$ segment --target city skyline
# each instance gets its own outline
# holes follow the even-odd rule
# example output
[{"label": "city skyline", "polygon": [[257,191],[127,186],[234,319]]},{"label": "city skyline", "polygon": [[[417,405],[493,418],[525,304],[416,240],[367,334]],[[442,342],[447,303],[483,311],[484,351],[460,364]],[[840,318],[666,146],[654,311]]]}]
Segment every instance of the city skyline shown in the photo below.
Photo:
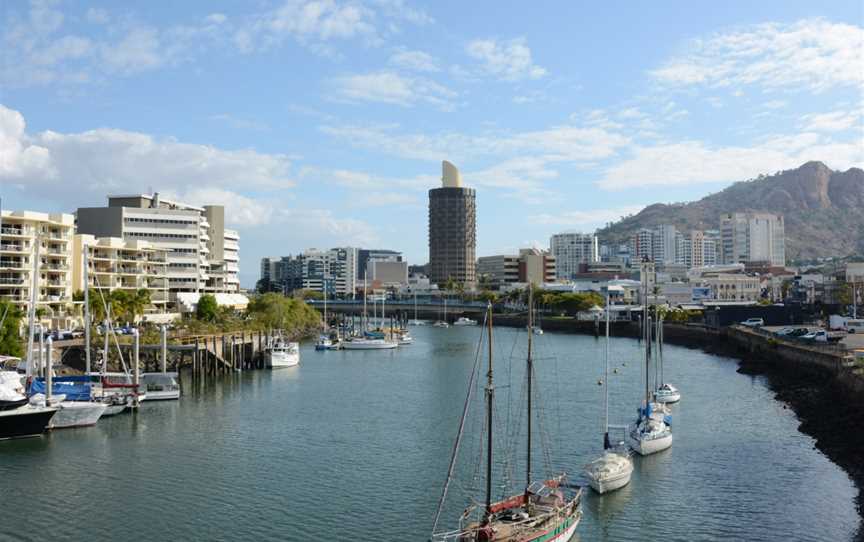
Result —
[{"label": "city skyline", "polygon": [[477,189],[477,256],[517,252],[521,246],[546,246],[551,233],[589,231],[649,203],[695,199],[738,181],[819,159],[835,170],[862,165],[861,8],[856,2],[832,3],[815,16],[808,2],[727,5],[709,13],[693,13],[678,6],[630,6],[631,15],[622,20],[610,9],[562,4],[549,8],[428,5],[379,0],[368,2],[272,2],[241,9],[227,4],[189,3],[173,10],[137,11],[108,4],[87,8],[65,3],[11,3],[1,16],[5,49],[0,76],[0,175],[4,208],[59,212],[106,204],[107,194],[156,191],[178,200],[226,205],[226,222],[243,238],[241,284],[253,287],[261,257],[340,245],[400,249],[411,264],[427,261],[426,191],[440,185],[439,161],[452,160],[462,171],[465,185]]}]

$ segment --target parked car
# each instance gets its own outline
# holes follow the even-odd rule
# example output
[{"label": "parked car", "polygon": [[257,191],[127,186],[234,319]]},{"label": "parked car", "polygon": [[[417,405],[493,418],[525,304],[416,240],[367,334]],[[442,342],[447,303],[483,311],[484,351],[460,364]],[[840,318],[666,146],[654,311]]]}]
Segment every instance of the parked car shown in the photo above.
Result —
[{"label": "parked car", "polygon": [[765,325],[763,318],[750,318],[740,323],[742,325],[755,328],[760,327]]},{"label": "parked car", "polygon": [[831,342],[839,342],[843,337],[843,332],[831,332],[824,330],[817,330],[802,336],[801,339],[817,342],[822,342],[826,343]]},{"label": "parked car", "polygon": [[775,335],[780,336],[785,336],[789,335],[793,332],[794,332],[796,328],[790,327],[786,327],[781,329],[774,332]]},{"label": "parked car", "polygon": [[848,319],[845,323],[845,328],[847,332],[851,334],[858,333],[864,333],[864,319]]}]

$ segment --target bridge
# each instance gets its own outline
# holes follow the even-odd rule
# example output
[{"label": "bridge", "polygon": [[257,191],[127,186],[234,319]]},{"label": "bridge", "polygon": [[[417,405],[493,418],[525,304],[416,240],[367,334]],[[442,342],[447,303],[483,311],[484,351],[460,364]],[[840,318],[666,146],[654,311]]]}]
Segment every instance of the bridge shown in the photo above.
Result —
[{"label": "bridge", "polygon": [[[416,308],[416,318],[423,320],[438,320],[443,318],[445,304],[443,300],[434,299],[430,300],[419,300],[415,303],[414,299],[400,300],[391,299],[374,302],[368,298],[367,303],[367,314],[373,314],[373,304],[380,313],[382,305],[386,316],[402,315],[410,319],[415,318],[415,306]],[[482,316],[489,305],[484,301],[461,301],[451,302],[447,301],[446,305],[447,319],[452,320],[462,316]],[[328,300],[326,304],[328,313],[351,315],[362,315],[364,304],[362,300]],[[324,308],[324,300],[308,300],[309,305],[322,312]]]}]

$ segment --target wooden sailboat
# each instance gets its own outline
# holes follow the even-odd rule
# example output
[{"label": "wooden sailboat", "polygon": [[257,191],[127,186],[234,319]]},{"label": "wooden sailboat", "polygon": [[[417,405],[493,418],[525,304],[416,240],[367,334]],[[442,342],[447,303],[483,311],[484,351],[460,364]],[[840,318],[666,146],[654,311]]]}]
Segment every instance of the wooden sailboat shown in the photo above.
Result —
[{"label": "wooden sailboat", "polygon": [[486,472],[484,505],[474,504],[465,509],[459,521],[459,529],[446,532],[435,532],[452,477],[470,399],[470,392],[463,414],[447,478],[433,527],[432,541],[440,542],[565,542],[571,539],[582,517],[581,505],[582,489],[568,484],[564,473],[546,480],[532,481],[532,393],[533,371],[532,339],[533,318],[529,316],[527,370],[528,426],[525,487],[523,492],[493,502],[492,490],[493,482],[493,418],[494,396],[492,343],[492,309],[490,304],[487,310],[486,320],[488,337],[488,361],[487,382],[485,389],[486,401]]}]

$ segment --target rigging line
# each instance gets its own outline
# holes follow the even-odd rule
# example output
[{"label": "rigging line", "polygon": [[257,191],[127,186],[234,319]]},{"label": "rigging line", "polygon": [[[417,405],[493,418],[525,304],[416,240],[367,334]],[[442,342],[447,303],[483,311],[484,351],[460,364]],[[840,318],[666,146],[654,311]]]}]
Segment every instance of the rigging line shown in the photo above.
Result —
[{"label": "rigging line", "polygon": [[480,338],[475,354],[475,359],[474,366],[471,373],[467,394],[464,405],[456,440],[450,462],[446,479],[433,524],[432,530],[433,534],[436,530],[447,494],[450,482],[452,480],[459,448],[465,424],[465,420],[469,407],[474,388],[473,384],[478,370],[483,341],[483,331],[488,315],[484,317],[484,325],[481,329]]},{"label": "rigging line", "polygon": [[[106,301],[102,287],[97,276],[94,272],[94,281],[96,284],[99,295],[106,315],[106,319],[108,322],[108,326],[104,333],[109,333],[113,338],[124,373],[129,374],[129,372],[118,340],[111,321],[110,314],[110,309]],[[108,359],[104,361],[106,368],[107,368]]]}]

